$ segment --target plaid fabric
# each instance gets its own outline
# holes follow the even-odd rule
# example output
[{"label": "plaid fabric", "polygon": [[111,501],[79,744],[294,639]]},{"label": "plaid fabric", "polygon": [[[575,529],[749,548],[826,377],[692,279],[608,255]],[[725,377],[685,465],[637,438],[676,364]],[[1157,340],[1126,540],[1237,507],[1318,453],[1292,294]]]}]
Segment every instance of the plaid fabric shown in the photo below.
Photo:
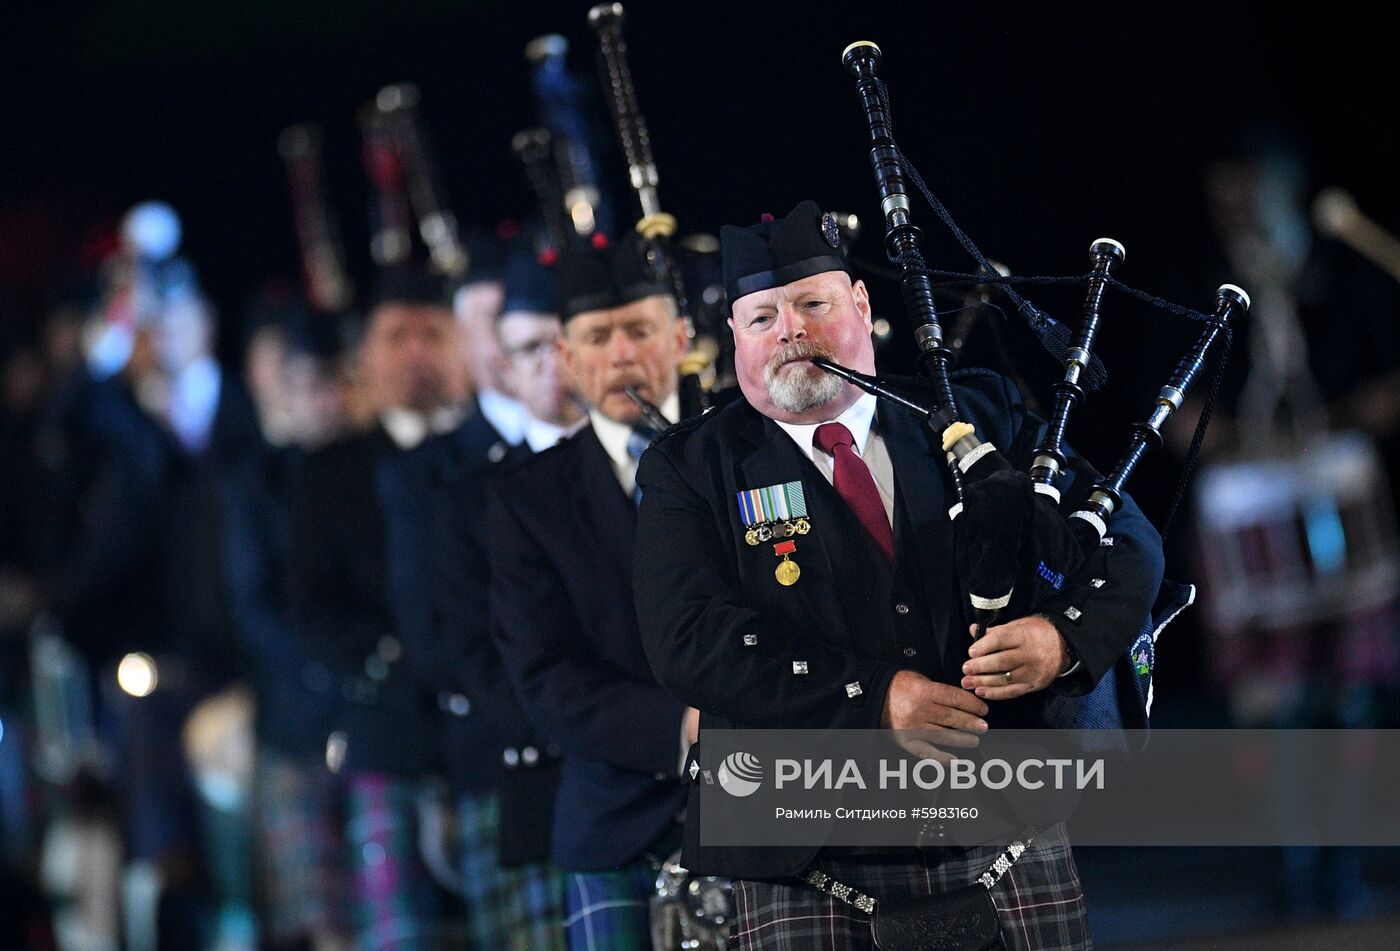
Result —
[{"label": "plaid fabric", "polygon": [[[1092,947],[1079,879],[1063,824],[1045,830],[990,892],[1002,922],[1002,944],[1009,951],[1047,951],[1051,949],[1084,949]],[[736,945],[739,951],[805,951],[815,948],[839,948],[845,951],[874,950],[869,916],[805,884],[735,881]],[[815,865],[838,880],[880,898],[940,893],[969,885],[988,868],[1001,850],[979,847],[940,863],[931,857],[906,863],[819,858]]]},{"label": "plaid fabric", "polygon": [[640,861],[616,871],[567,874],[565,924],[570,951],[651,951],[649,899],[655,888],[656,871],[649,861]]},{"label": "plaid fabric", "polygon": [[467,931],[475,951],[563,951],[565,940],[563,924],[564,878],[552,865],[538,864],[502,869],[498,862],[499,803],[496,793],[474,795],[465,794],[458,797],[458,810],[463,894],[467,907]]},{"label": "plaid fabric", "polygon": [[420,857],[417,838],[417,782],[367,772],[347,779],[347,837],[350,848],[351,882],[357,951],[434,951],[442,941],[444,933],[440,895]]},{"label": "plaid fabric", "polygon": [[301,762],[265,750],[259,755],[254,781],[255,817],[262,906],[267,934],[278,944],[287,944],[318,931],[348,935],[345,847],[338,815],[337,778],[316,761]]}]

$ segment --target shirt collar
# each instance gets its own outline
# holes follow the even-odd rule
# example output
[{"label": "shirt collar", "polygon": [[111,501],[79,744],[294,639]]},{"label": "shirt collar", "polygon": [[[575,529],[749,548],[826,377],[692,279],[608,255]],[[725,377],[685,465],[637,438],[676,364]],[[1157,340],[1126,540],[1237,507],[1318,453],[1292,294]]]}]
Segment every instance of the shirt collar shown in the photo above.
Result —
[{"label": "shirt collar", "polygon": [[[619,467],[629,468],[636,463],[628,452],[628,442],[633,432],[631,425],[614,421],[594,408],[590,408],[589,417],[595,432],[611,460]],[[678,393],[673,393],[659,407],[663,416],[672,421],[678,420],[680,412],[680,402]]]},{"label": "shirt collar", "polygon": [[845,425],[852,435],[855,453],[863,456],[872,428],[878,399],[872,393],[860,395],[859,399],[833,420],[807,424],[797,424],[774,420],[793,439],[809,459],[813,458],[814,449],[813,441],[816,428],[826,422],[837,422]]},{"label": "shirt collar", "polygon": [[539,453],[553,446],[562,439],[575,433],[584,426],[585,420],[581,419],[567,428],[539,419],[527,414],[523,422],[523,440],[529,447],[532,452]]},{"label": "shirt collar", "polygon": [[391,408],[381,414],[381,424],[399,449],[406,450],[411,449],[422,443],[429,434],[441,434],[452,430],[461,422],[462,414],[458,407],[441,407],[428,414],[399,408]]},{"label": "shirt collar", "polygon": [[512,445],[519,445],[525,437],[525,410],[520,402],[498,391],[490,389],[482,389],[477,395],[478,409],[486,419],[504,440]]}]

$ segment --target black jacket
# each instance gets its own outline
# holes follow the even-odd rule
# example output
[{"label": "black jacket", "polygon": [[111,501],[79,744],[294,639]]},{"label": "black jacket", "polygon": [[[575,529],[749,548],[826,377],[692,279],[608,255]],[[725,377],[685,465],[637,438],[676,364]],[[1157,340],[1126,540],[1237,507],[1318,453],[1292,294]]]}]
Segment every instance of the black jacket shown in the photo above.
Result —
[{"label": "black jacket", "polygon": [[290,550],[289,482],[301,453],[295,446],[250,453],[240,466],[222,476],[220,493],[225,577],[233,629],[248,658],[252,684],[257,700],[257,730],[260,744],[280,754],[302,760],[322,757],[327,737],[339,722],[339,687],[323,664],[313,661],[292,627],[287,595],[287,567]]},{"label": "black jacket", "polygon": [[441,770],[455,790],[469,792],[501,790],[500,853],[507,865],[546,858],[558,759],[547,756],[547,743],[531,728],[521,708],[492,637],[488,596],[491,571],[485,512],[486,486],[491,479],[531,456],[527,446],[510,447],[484,417],[476,413],[452,432],[430,439],[417,449],[389,458],[380,470],[380,490],[387,517],[390,582],[396,624],[405,645],[407,662],[417,684],[438,711],[431,726],[440,740]]},{"label": "black jacket", "polygon": [[[702,728],[878,728],[890,679],[902,667],[957,685],[971,643],[953,566],[945,466],[911,416],[880,406],[877,418],[896,473],[895,566],[891,571],[834,489],[778,425],[743,402],[674,429],[644,456],[638,477],[643,490],[635,565],[637,605],[648,653],[660,682],[702,712]],[[1143,625],[1163,575],[1160,536],[1129,499],[1114,521],[1107,585],[1090,587],[1087,578],[1071,578],[1043,604],[1083,663],[1082,669],[1040,694],[996,704],[988,719],[992,727],[1039,725],[1040,706],[1056,692],[1086,693],[1125,652]],[[775,581],[772,545],[748,546],[735,498],[740,490],[801,481],[812,531],[796,540],[801,579],[788,588]],[[983,438],[1001,447],[1037,445],[1040,421],[1026,413],[1014,389],[989,371],[955,374],[958,405]],[[818,849],[699,849],[696,795],[686,825],[685,864],[694,871],[757,878],[796,874]],[[1072,460],[1080,477],[1072,487],[1065,481],[1066,506],[1085,493],[1084,464]],[[1078,609],[1075,621],[1062,615],[1071,606]],[[794,672],[795,660],[805,661],[805,673]]]},{"label": "black jacket", "polygon": [[686,797],[677,775],[683,704],[657,683],[643,651],[632,594],[632,554],[637,510],[618,484],[606,452],[591,427],[528,461],[492,486],[488,519],[492,549],[491,610],[501,656],[533,724],[564,753],[553,838],[553,858],[562,868],[575,871],[616,868],[640,856],[671,830]]},{"label": "black jacket", "polygon": [[379,465],[400,451],[381,426],[350,436],[305,456],[293,482],[291,505],[290,599],[294,627],[311,658],[327,666],[345,702],[341,721],[347,737],[346,773],[382,773],[404,777],[421,776],[431,765],[434,753],[427,705],[407,671],[390,601],[384,518],[377,487]]}]

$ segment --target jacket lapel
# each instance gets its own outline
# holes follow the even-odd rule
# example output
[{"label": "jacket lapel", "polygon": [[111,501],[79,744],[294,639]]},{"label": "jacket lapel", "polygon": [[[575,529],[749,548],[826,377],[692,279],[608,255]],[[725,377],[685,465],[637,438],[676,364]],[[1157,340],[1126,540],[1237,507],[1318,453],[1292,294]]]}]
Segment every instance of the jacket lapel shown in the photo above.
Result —
[{"label": "jacket lapel", "polygon": [[636,506],[623,491],[614,471],[611,460],[591,426],[586,426],[572,439],[578,456],[576,491],[580,498],[580,509],[588,526],[604,550],[608,553],[621,580],[625,582],[627,590],[631,591],[633,548],[637,517]]}]

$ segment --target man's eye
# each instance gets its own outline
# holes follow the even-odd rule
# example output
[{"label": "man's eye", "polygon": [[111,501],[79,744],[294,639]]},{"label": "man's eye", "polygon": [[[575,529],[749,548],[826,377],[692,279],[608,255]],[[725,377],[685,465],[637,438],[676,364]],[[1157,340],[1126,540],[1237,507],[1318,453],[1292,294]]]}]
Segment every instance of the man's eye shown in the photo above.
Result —
[{"label": "man's eye", "polygon": [[764,324],[772,320],[773,315],[769,314],[759,314],[754,316],[750,322],[750,326],[755,326]]},{"label": "man's eye", "polygon": [[825,306],[827,302],[822,300],[813,300],[806,303],[806,308],[809,310],[819,309]]}]

